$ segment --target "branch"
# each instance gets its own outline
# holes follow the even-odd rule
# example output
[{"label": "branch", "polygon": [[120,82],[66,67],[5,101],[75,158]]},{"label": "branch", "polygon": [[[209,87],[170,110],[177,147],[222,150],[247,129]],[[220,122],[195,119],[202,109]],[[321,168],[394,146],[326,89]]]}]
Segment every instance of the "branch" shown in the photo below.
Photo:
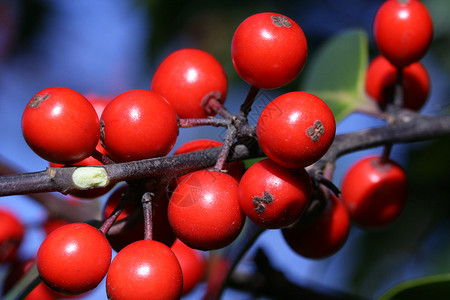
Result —
[{"label": "branch", "polygon": [[[327,164],[333,163],[341,156],[352,152],[384,145],[388,143],[404,143],[428,140],[450,135],[450,115],[434,116],[427,116],[404,110],[399,113],[396,122],[377,128],[367,129],[345,134],[337,135],[333,144],[325,156],[308,169],[311,175],[322,173]],[[163,178],[170,179],[197,170],[214,167],[222,147],[216,147],[194,152],[172,156],[162,157],[137,161],[85,168],[102,169],[105,173],[109,182],[136,180],[144,178]],[[84,188],[79,186],[73,179],[73,173],[81,167],[65,167],[63,168],[48,168],[44,171],[39,172],[18,174],[0,176],[0,196],[56,191],[64,193],[84,189],[95,188],[95,185]],[[245,126],[238,132],[238,137],[247,136],[244,143],[234,145],[228,161],[244,160],[250,158],[261,157],[265,155],[258,146],[255,136],[255,126]]]}]

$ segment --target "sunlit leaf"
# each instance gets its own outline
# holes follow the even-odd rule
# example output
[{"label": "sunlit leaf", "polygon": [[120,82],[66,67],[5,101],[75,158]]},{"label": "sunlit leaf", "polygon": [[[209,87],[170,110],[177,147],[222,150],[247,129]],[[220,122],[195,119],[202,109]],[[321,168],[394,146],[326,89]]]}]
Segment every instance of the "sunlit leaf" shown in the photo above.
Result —
[{"label": "sunlit leaf", "polygon": [[313,57],[305,70],[304,79],[300,89],[314,94],[324,100],[329,105],[333,112],[337,121],[341,120],[350,113],[357,108],[366,107],[371,107],[372,105],[364,95],[364,83],[365,75],[368,59],[368,41],[367,34],[361,30],[351,30],[338,35],[332,38],[324,44]]}]

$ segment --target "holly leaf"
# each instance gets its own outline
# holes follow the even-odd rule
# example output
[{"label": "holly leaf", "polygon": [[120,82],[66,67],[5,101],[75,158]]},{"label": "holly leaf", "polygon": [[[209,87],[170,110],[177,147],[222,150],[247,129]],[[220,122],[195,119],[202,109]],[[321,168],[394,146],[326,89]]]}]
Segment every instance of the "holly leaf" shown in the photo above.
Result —
[{"label": "holly leaf", "polygon": [[416,300],[426,299],[441,300],[447,299],[450,294],[450,274],[433,275],[405,281],[395,286],[382,295],[378,300]]},{"label": "holly leaf", "polygon": [[329,105],[335,116],[337,122],[341,120],[350,113],[358,108],[371,110],[376,108],[365,95],[364,86],[365,75],[368,61],[368,37],[364,30],[351,30],[332,37],[318,50],[316,55],[312,57],[311,62],[304,71],[302,84],[300,89],[311,93],[317,96],[323,100]]}]

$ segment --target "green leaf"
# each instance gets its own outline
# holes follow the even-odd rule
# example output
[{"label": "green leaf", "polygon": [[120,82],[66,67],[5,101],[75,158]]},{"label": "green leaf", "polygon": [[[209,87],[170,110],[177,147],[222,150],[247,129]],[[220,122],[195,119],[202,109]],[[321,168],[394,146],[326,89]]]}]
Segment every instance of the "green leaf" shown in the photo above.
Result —
[{"label": "green leaf", "polygon": [[362,30],[352,30],[336,35],[324,44],[312,58],[311,62],[305,70],[303,83],[300,89],[311,93],[319,97],[329,105],[333,112],[337,122],[341,120],[346,116],[357,108],[361,108],[365,107],[370,108],[375,106],[365,97],[364,88],[364,82],[368,59],[368,41],[367,34]]},{"label": "green leaf", "polygon": [[433,275],[405,281],[395,286],[382,295],[378,300],[418,300],[427,299],[440,300],[449,299],[450,291],[450,274],[442,274],[438,275]]}]

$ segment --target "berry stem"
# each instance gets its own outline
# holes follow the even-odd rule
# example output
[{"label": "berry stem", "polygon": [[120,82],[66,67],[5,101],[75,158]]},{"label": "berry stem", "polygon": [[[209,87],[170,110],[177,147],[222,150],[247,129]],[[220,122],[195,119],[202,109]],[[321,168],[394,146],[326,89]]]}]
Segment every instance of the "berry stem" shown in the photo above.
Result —
[{"label": "berry stem", "polygon": [[189,128],[197,126],[206,126],[223,127],[227,127],[230,123],[230,121],[226,119],[212,118],[190,118],[186,119],[180,119],[177,125],[181,128]]},{"label": "berry stem", "polygon": [[109,231],[114,223],[122,212],[124,208],[124,204],[126,200],[127,196],[127,193],[123,193],[121,200],[109,217],[105,220],[103,224],[99,229],[105,236]]},{"label": "berry stem", "polygon": [[251,110],[253,104],[260,89],[258,88],[259,87],[251,86],[248,93],[246,98],[244,102],[241,106],[239,116],[244,118],[246,120],[248,115]]},{"label": "berry stem", "polygon": [[232,123],[227,129],[226,135],[223,141],[223,145],[220,153],[219,154],[218,158],[214,167],[215,170],[222,170],[226,162],[230,152],[232,146],[235,139],[237,135],[237,130],[236,128]]},{"label": "berry stem", "polygon": [[204,109],[207,113],[212,114],[216,113],[220,115],[224,118],[226,119],[230,119],[234,116],[233,115],[216,97],[212,97],[207,100],[208,101],[203,101],[202,106],[203,104]]},{"label": "berry stem", "polygon": [[155,195],[154,193],[149,192],[145,192],[142,197],[141,202],[143,207],[144,221],[144,239],[147,240],[152,240],[153,238],[153,230],[152,209],[152,200],[154,199]]}]

